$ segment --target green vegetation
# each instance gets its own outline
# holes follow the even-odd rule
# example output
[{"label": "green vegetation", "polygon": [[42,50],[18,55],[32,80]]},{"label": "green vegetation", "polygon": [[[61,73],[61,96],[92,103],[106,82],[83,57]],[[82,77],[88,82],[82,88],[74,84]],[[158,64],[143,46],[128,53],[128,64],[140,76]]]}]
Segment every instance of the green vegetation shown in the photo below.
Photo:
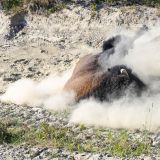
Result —
[{"label": "green vegetation", "polygon": [[110,151],[112,155],[120,156],[121,157],[125,157],[127,155],[137,156],[143,154],[150,154],[151,150],[150,146],[151,145],[147,144],[147,136],[145,135],[144,134],[141,138],[141,140],[136,139],[133,141],[132,142],[129,138],[129,135],[127,131],[125,130],[123,130],[117,135],[115,137],[111,131],[108,135],[109,142],[112,144],[110,148]]},{"label": "green vegetation", "polygon": [[100,3],[114,4],[117,3],[117,4],[121,2],[122,5],[133,5],[138,4],[150,6],[156,6],[160,4],[160,0],[139,0],[141,1],[133,0],[94,0],[97,4]]},{"label": "green vegetation", "polygon": [[3,0],[2,3],[2,4],[6,10],[8,10],[12,8],[14,8],[20,5],[21,1],[19,0]]},{"label": "green vegetation", "polygon": [[25,133],[26,131],[27,133],[26,127],[19,123],[17,122],[19,121],[13,120],[4,120],[4,119],[0,121],[0,144],[5,143],[21,143],[19,142],[23,141],[23,137]]},{"label": "green vegetation", "polygon": [[[28,9],[33,12],[41,11],[42,12],[46,12],[47,14],[52,13],[56,11],[58,11],[64,8],[69,4],[74,4],[77,2],[75,2],[72,0],[2,0],[2,2],[1,2],[3,7],[6,12],[17,12],[23,10],[28,11]],[[150,6],[154,7],[158,7],[160,4],[160,0],[143,0],[139,1],[135,0],[92,0],[94,1],[90,2],[90,6],[91,10],[96,11],[98,7],[96,6],[100,4],[115,5],[125,5],[123,6],[130,5],[135,5],[137,4]],[[81,3],[77,3],[80,4],[82,5],[84,4],[84,0],[81,0]]]},{"label": "green vegetation", "polygon": [[54,116],[59,117],[67,118],[71,112],[71,109],[67,108],[65,111],[64,109],[62,113],[62,111],[52,111],[52,114],[54,114]]},{"label": "green vegetation", "polygon": [[12,13],[13,11],[13,13],[21,11],[26,11],[30,10],[31,12],[35,12],[39,11],[47,13],[47,14],[52,13],[56,11],[58,11],[66,7],[66,4],[71,0],[2,0],[2,3],[1,1],[4,10],[8,13]]},{"label": "green vegetation", "polygon": [[120,130],[114,133],[110,130],[93,129],[93,134],[89,135],[87,128],[83,124],[74,126],[80,130],[77,132],[71,127],[62,127],[49,125],[48,123],[42,123],[38,128],[32,127],[20,122],[13,120],[1,120],[0,125],[0,143],[21,144],[19,143],[25,142],[29,144],[36,145],[41,145],[41,146],[45,145],[56,148],[62,148],[66,150],[72,151],[77,151],[80,153],[85,152],[107,153],[113,156],[125,157],[129,157],[138,156],[142,154],[149,155],[151,151],[151,143],[150,143],[146,133],[142,133],[141,137],[137,138],[131,137],[127,130]]}]

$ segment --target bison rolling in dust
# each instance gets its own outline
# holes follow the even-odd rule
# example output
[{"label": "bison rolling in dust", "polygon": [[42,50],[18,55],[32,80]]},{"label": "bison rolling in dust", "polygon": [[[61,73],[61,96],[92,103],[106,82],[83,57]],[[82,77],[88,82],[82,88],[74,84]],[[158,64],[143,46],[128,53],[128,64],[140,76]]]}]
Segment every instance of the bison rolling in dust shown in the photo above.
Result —
[{"label": "bison rolling in dust", "polygon": [[[139,96],[146,87],[146,86],[134,73],[133,74],[131,69],[124,65],[108,66],[104,69],[104,68],[101,62],[101,59],[107,61],[110,55],[114,54],[115,50],[115,45],[121,41],[119,40],[123,37],[118,35],[104,42],[103,46],[103,50],[101,53],[94,55],[90,54],[85,56],[80,59],[75,68],[71,77],[67,82],[64,87],[65,92],[66,91],[73,91],[75,94],[75,98],[77,102],[81,100],[82,99],[92,97],[99,99],[101,101],[110,101],[116,98],[120,98],[122,96],[128,91],[133,93]],[[125,49],[125,46],[122,54],[127,54],[127,46]]]}]

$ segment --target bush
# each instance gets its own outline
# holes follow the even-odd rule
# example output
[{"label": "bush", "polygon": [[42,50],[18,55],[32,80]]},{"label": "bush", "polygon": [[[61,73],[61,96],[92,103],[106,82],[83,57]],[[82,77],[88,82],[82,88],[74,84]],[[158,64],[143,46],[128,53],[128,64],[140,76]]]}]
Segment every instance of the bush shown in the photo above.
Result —
[{"label": "bush", "polygon": [[18,12],[23,10],[24,11],[28,11],[28,7],[29,9],[29,10],[33,12],[37,12],[37,10],[39,14],[39,11],[42,12],[52,13],[56,11],[60,10],[64,8],[68,2],[71,2],[71,0],[2,0],[2,6],[4,10],[8,13],[9,12],[13,13]]},{"label": "bush", "polygon": [[22,0],[2,0],[2,5],[5,10],[9,10],[18,6],[21,4]]},{"label": "bush", "polygon": [[8,142],[8,140],[10,136],[7,130],[7,126],[3,123],[0,122],[0,144],[5,143],[3,142]]},{"label": "bush", "polygon": [[[83,0],[76,2],[72,0],[2,0],[2,3],[1,1],[4,10],[7,11],[13,11],[13,12],[21,10],[27,10],[28,6],[31,6],[28,8],[32,11],[37,11],[41,10],[43,12],[53,13],[54,12],[62,9],[69,3],[77,3],[81,5],[84,5],[87,1],[88,0]],[[141,5],[145,5],[149,6],[156,7],[160,5],[160,0],[123,0],[93,0],[86,4],[89,4],[91,8],[91,9],[95,10],[97,8],[96,5],[100,4],[115,5],[113,6],[120,5],[134,5],[138,4]]]},{"label": "bush", "polygon": [[19,143],[23,141],[24,141],[24,136],[26,132],[27,132],[29,131],[25,128],[24,128],[23,124],[20,124],[16,122],[18,121],[10,120],[1,120],[0,123],[0,144],[7,143]]}]

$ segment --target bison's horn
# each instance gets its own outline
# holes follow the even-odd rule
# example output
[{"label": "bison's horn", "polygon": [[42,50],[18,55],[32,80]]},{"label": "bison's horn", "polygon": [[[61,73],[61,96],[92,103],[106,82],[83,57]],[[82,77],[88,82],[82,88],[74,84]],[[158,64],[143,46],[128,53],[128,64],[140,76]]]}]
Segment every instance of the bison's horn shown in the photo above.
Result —
[{"label": "bison's horn", "polygon": [[123,69],[123,67],[120,71],[120,73],[128,77],[129,77],[128,73],[127,73],[126,69]]}]

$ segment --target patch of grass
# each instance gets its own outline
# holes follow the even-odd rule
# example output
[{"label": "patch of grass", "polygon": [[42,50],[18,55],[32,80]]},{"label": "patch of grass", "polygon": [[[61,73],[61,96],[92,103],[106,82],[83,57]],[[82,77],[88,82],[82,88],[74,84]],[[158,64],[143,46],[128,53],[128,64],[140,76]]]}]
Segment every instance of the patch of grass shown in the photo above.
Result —
[{"label": "patch of grass", "polygon": [[[21,11],[28,11],[28,9],[32,12],[40,13],[44,13],[48,14],[64,9],[69,4],[73,4],[84,5],[84,1],[78,2],[76,2],[72,0],[2,0],[1,2],[4,10],[8,13],[13,12],[13,13]],[[93,15],[94,17],[96,10],[97,12],[97,5],[101,4],[114,5],[120,5],[124,6],[131,5],[135,5],[137,4],[149,6],[156,7],[160,6],[160,0],[143,0],[139,1],[133,0],[94,0],[90,2],[90,7]]]},{"label": "patch of grass", "polygon": [[37,141],[42,142],[50,142],[50,145],[57,148],[64,148],[70,151],[77,151],[81,152],[83,149],[81,145],[82,144],[79,144],[77,139],[76,139],[74,134],[71,129],[72,128],[61,128],[54,126],[50,126],[50,125],[46,123],[42,123],[39,129],[35,134],[35,137]]},{"label": "patch of grass", "polygon": [[59,117],[67,118],[71,112],[71,110],[72,109],[68,108],[62,111],[51,111],[53,115],[54,113],[54,116]]},{"label": "patch of grass", "polygon": [[8,13],[13,13],[23,11],[28,11],[28,9],[32,12],[36,12],[38,11],[43,13],[43,12],[47,14],[54,13],[52,12],[58,11],[64,8],[65,8],[67,3],[71,1],[69,0],[57,0],[59,1],[55,0],[2,0],[2,3],[1,1],[4,10]]},{"label": "patch of grass", "polygon": [[13,119],[12,120],[10,119],[1,119],[0,122],[0,144],[5,143],[19,143],[23,141],[23,138],[26,132],[27,132],[26,127],[25,125],[18,123],[19,122]]},{"label": "patch of grass", "polygon": [[1,2],[3,7],[6,12],[6,13],[13,12],[15,13],[16,12],[20,11],[24,9],[23,6],[23,0],[2,0],[2,2]]},{"label": "patch of grass", "polygon": [[92,2],[90,6],[91,10],[91,18],[94,18],[96,16],[97,12],[97,3],[93,2],[93,4]]},{"label": "patch of grass", "polygon": [[133,0],[96,0],[92,1],[97,3],[97,4],[101,3],[112,4],[110,5],[114,4],[129,5],[133,5],[138,4],[150,6],[155,6],[155,7],[160,5],[160,0],[143,0],[139,1]]},{"label": "patch of grass", "polygon": [[10,136],[7,130],[7,129],[6,125],[0,122],[0,144],[2,144],[4,142],[8,142],[8,140]]},{"label": "patch of grass", "polygon": [[109,131],[108,137],[109,143],[112,144],[110,148],[110,153],[115,156],[125,157],[132,156],[140,156],[142,153],[145,154],[149,155],[151,151],[151,147],[149,143],[147,141],[146,136],[142,137],[140,138],[142,139],[134,139],[134,141],[131,139],[127,131],[128,130],[121,130],[118,134],[114,136],[111,131],[110,133]]},{"label": "patch of grass", "polygon": [[[110,131],[109,130],[108,136],[102,138],[101,135],[100,131],[96,130],[97,139],[98,140],[94,142],[92,138],[88,139],[86,134],[85,140],[81,138],[74,133],[71,128],[60,128],[43,123],[36,134],[36,138],[39,142],[41,141],[46,142],[44,141],[51,142],[52,146],[60,148],[64,148],[70,151],[87,152],[108,152],[112,155],[114,156],[125,157],[140,156],[138,155],[144,154],[149,155],[151,150],[151,144],[149,144],[145,136],[140,139],[131,139],[127,131],[126,130],[122,130],[116,134],[114,134]],[[85,130],[85,127],[81,126],[79,127],[83,129],[81,130]],[[100,143],[96,142],[100,141]]]},{"label": "patch of grass", "polygon": [[2,3],[5,9],[8,10],[9,10],[16,7],[20,5],[22,1],[20,0],[2,0]]},{"label": "patch of grass", "polygon": [[4,121],[0,121],[0,143],[6,143],[19,144],[23,142],[34,145],[43,145],[52,147],[57,148],[62,148],[71,152],[76,151],[80,153],[85,152],[108,153],[113,156],[125,157],[129,157],[138,156],[142,154],[149,155],[151,151],[151,145],[149,141],[148,142],[147,132],[143,133],[140,138],[132,138],[127,130],[121,130],[114,133],[110,130],[109,131],[97,129],[93,129],[93,134],[90,135],[87,128],[83,124],[74,127],[79,128],[79,131],[74,131],[73,127],[62,127],[50,125],[47,123],[43,123],[37,128],[29,127],[21,122],[17,122],[12,120],[6,121],[2,120]]},{"label": "patch of grass", "polygon": [[97,4],[95,2],[91,4],[91,10],[93,11],[97,11]]},{"label": "patch of grass", "polygon": [[81,125],[79,126],[81,131],[85,130],[86,128],[87,127],[83,124],[79,124]]}]

